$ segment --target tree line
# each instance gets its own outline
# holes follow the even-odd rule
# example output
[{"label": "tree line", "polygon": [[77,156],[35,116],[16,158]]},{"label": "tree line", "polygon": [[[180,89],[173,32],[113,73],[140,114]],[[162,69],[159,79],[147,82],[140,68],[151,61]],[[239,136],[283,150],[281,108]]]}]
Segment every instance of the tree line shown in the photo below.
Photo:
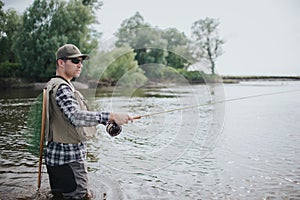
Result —
[{"label": "tree line", "polygon": [[222,55],[222,46],[224,42],[218,34],[219,23],[218,19],[206,18],[195,21],[191,26],[192,34],[191,39],[175,28],[169,28],[162,30],[147,23],[139,12],[124,20],[115,34],[116,40],[112,48],[104,50],[99,49],[100,32],[94,28],[97,23],[96,13],[103,5],[102,1],[96,0],[36,0],[22,14],[18,14],[14,9],[3,10],[4,2],[0,0],[0,77],[7,77],[20,78],[30,81],[45,81],[55,74],[55,52],[62,44],[71,43],[77,45],[82,52],[91,54],[92,59],[84,64],[81,80],[99,80],[114,84],[132,85],[149,81],[163,81],[175,79],[179,74],[190,81],[203,81],[203,77],[209,75],[199,70],[188,70],[191,65],[198,62],[206,61],[211,70],[211,74],[215,75],[216,59]]}]

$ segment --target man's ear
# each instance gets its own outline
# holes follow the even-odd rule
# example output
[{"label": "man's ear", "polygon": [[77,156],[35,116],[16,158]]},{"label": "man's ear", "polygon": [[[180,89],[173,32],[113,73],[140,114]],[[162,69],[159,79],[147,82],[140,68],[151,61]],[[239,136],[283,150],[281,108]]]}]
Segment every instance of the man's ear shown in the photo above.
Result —
[{"label": "man's ear", "polygon": [[58,58],[57,63],[58,68],[65,65],[65,61],[61,59],[59,59]]}]

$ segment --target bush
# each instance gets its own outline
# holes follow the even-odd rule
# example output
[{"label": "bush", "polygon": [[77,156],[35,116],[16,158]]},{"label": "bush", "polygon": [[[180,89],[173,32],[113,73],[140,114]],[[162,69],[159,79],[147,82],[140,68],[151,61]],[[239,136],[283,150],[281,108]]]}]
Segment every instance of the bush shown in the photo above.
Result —
[{"label": "bush", "polygon": [[205,79],[206,75],[204,72],[200,71],[189,71],[182,69],[180,69],[178,70],[180,74],[184,76],[190,83],[205,83]]},{"label": "bush", "polygon": [[0,77],[5,78],[18,78],[22,76],[22,73],[21,64],[17,63],[12,63],[5,61],[7,62],[0,63]]},{"label": "bush", "polygon": [[122,76],[119,80],[117,84],[120,84],[121,86],[132,87],[139,87],[145,84],[148,79],[147,78],[144,74],[144,71],[141,69],[137,67],[136,68],[129,71]]}]

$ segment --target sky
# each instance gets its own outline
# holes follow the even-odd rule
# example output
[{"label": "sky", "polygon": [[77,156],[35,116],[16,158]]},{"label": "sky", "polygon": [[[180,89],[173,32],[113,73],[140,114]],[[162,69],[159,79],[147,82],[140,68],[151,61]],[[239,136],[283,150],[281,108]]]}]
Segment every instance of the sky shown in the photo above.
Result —
[{"label": "sky", "polygon": [[[103,0],[103,6],[97,13],[97,17],[100,24],[97,28],[99,32],[103,32],[102,41],[109,41],[125,19],[131,17],[138,11],[143,17],[145,21],[151,25],[162,29],[171,28],[175,28],[185,33],[189,38],[191,35],[191,27],[194,21],[208,17],[220,20],[219,33],[221,37],[225,42],[223,46],[224,54],[217,59],[216,72],[222,75],[295,75],[300,76],[300,0],[225,0],[180,0],[176,1],[172,0],[128,0],[124,1],[116,0]],[[21,13],[34,1],[32,0],[4,0],[5,5],[4,9],[13,8]]]}]

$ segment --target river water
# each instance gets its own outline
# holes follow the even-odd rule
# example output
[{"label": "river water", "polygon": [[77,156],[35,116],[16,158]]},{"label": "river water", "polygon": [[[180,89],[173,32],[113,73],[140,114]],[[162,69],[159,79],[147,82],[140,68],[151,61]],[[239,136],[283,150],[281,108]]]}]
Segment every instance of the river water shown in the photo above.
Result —
[{"label": "river water", "polygon": [[[274,82],[261,81],[222,85],[198,85],[172,86],[148,89],[139,88],[122,90],[115,89],[94,91],[88,90],[81,91],[100,110],[129,112],[133,115],[144,115],[151,114],[124,126],[121,134],[113,138],[106,133],[104,126],[99,126],[96,134],[88,143],[88,155],[87,162],[89,173],[89,182],[91,191],[95,199],[300,199],[300,82],[278,81]],[[50,195],[47,174],[43,165],[42,186],[39,192],[36,192],[38,158],[28,152],[25,137],[28,112],[40,91],[22,89],[1,91],[0,108],[0,147],[1,151],[0,164],[0,200],[17,199],[21,200],[34,199],[48,199]],[[191,108],[192,104],[200,106]],[[187,108],[182,110],[177,108]]]}]

